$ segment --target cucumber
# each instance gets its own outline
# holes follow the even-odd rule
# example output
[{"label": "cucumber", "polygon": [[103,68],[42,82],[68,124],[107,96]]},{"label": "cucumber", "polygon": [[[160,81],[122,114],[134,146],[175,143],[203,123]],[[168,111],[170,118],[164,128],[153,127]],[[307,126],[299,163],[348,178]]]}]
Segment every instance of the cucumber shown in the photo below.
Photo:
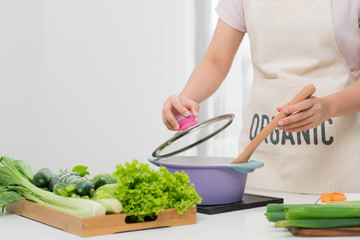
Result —
[{"label": "cucumber", "polygon": [[85,180],[84,181],[80,181],[75,184],[76,186],[76,194],[78,194],[80,196],[84,196],[88,195],[88,196],[94,192],[94,185],[91,181]]},{"label": "cucumber", "polygon": [[102,177],[98,178],[97,179],[94,183],[95,189],[95,190],[104,185],[108,184],[108,182]]},{"label": "cucumber", "polygon": [[35,186],[42,188],[47,188],[53,177],[53,175],[50,169],[48,168],[43,168],[39,170],[38,170],[33,177],[33,182]]}]

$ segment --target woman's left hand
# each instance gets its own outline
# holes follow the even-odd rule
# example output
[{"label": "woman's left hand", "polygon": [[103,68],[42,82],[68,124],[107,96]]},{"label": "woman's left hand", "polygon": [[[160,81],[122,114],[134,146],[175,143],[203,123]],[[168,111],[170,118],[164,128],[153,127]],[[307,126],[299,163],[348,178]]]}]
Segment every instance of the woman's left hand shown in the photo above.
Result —
[{"label": "woman's left hand", "polygon": [[314,128],[319,125],[323,122],[328,119],[329,113],[328,108],[323,100],[319,98],[313,96],[292,106],[287,106],[285,105],[277,108],[278,111],[284,110],[285,113],[289,115],[289,116],[279,120],[278,125],[279,129],[288,132],[295,132],[302,131]]}]

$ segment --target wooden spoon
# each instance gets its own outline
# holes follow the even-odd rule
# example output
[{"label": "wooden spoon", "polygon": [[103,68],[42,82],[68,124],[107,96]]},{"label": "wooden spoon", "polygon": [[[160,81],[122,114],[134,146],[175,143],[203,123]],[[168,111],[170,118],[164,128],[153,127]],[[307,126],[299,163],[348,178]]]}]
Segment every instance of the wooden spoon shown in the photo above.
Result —
[{"label": "wooden spoon", "polygon": [[[231,164],[247,162],[255,150],[260,144],[271,132],[275,130],[278,125],[278,121],[283,118],[289,115],[285,113],[283,108],[283,110],[279,112],[275,118],[263,129],[256,136],[248,145],[244,150],[236,159],[231,162]],[[314,85],[310,84],[307,84],[286,106],[290,106],[295,104],[308,98],[314,93],[316,89]]]}]

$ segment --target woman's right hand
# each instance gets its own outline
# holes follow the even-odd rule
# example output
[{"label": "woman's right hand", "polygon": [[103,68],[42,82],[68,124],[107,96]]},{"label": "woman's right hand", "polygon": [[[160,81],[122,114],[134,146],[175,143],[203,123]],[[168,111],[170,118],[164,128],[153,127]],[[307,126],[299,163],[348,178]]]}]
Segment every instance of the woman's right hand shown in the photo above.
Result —
[{"label": "woman's right hand", "polygon": [[199,108],[199,104],[192,100],[186,97],[174,95],[170,95],[166,101],[164,102],[162,112],[162,118],[163,122],[169,130],[173,130],[177,131],[179,129],[179,125],[176,119],[177,116],[182,115],[188,117],[190,114],[190,112],[193,112],[195,117],[198,117]]}]

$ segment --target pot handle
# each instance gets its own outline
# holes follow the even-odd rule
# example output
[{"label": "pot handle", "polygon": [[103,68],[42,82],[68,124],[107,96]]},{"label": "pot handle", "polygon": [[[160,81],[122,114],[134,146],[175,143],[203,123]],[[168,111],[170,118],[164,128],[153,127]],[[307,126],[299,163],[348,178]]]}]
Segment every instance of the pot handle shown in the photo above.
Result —
[{"label": "pot handle", "polygon": [[253,160],[249,160],[251,161],[241,163],[233,164],[229,164],[225,166],[231,168],[240,173],[249,173],[254,171],[255,169],[260,168],[264,166],[264,163],[262,162],[257,161]]},{"label": "pot handle", "polygon": [[155,157],[151,156],[150,158],[149,156],[147,160],[153,164],[157,166],[160,166],[158,162],[159,159]]}]

